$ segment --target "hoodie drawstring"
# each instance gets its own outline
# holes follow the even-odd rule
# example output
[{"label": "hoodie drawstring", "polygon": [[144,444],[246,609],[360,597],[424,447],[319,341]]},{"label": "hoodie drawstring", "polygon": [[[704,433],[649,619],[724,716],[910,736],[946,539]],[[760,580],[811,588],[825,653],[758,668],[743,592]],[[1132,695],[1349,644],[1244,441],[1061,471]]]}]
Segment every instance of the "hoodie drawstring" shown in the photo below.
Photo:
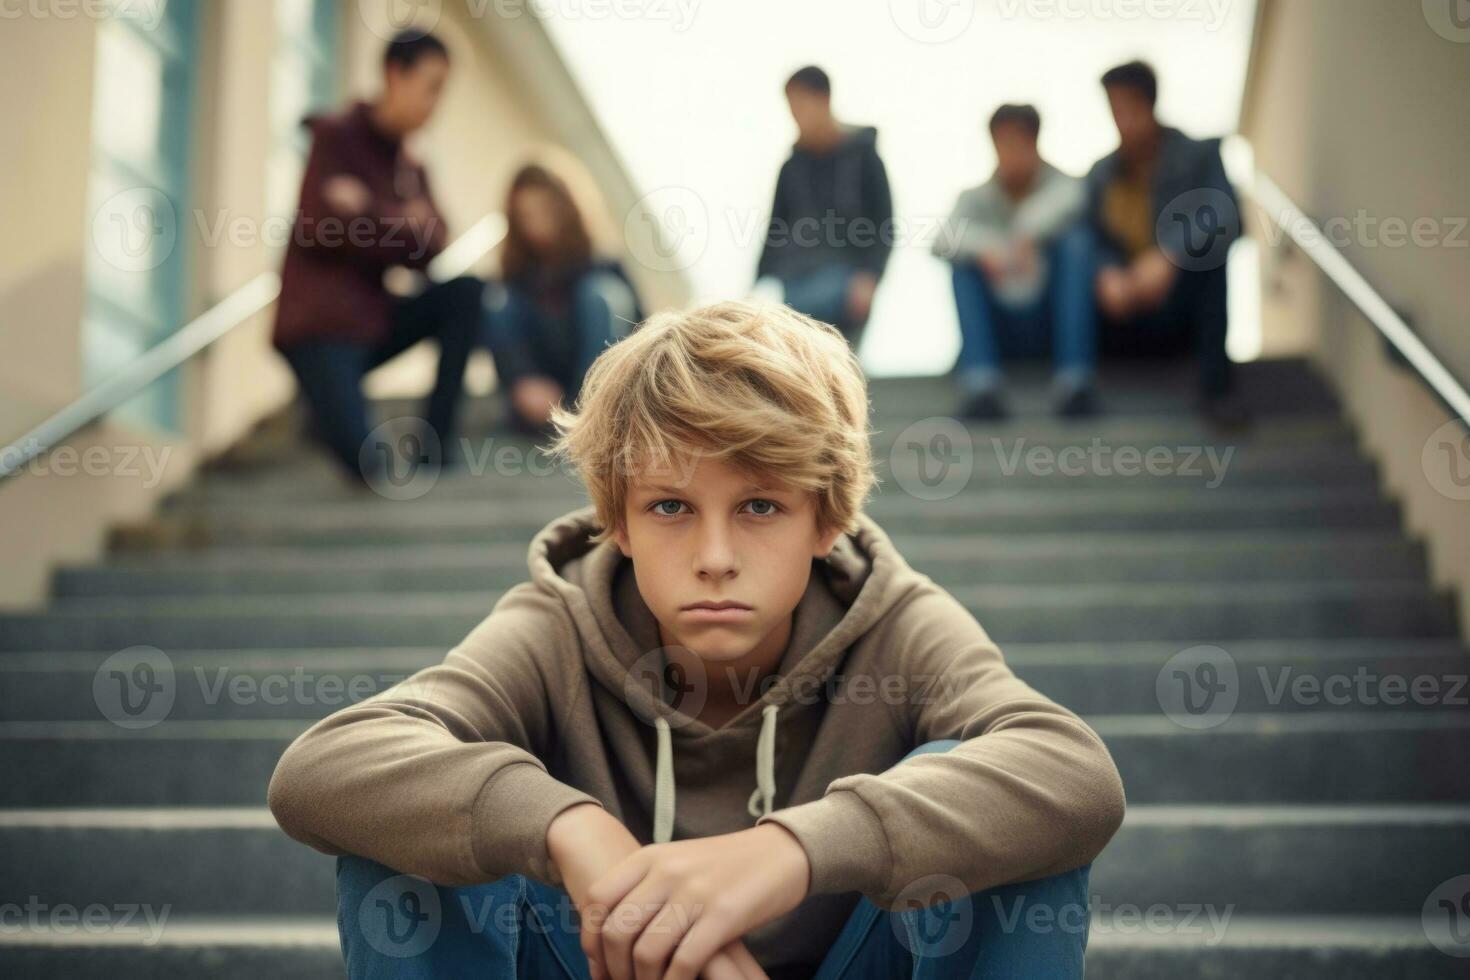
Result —
[{"label": "hoodie drawstring", "polygon": [[658,716],[655,720],[657,736],[657,749],[653,822],[653,843],[666,843],[671,839],[675,807],[675,787],[672,766],[671,730],[667,720]]},{"label": "hoodie drawstring", "polygon": [[[774,804],[775,788],[774,766],[776,725],[779,706],[768,705],[763,708],[763,718],[756,749],[756,763],[757,785],[748,802],[747,809],[751,816],[759,817],[771,812]],[[757,809],[757,799],[761,800],[761,809]]]},{"label": "hoodie drawstring", "polygon": [[[666,843],[671,840],[675,810],[675,785],[673,771],[671,730],[668,721],[661,716],[655,719],[657,739],[653,817],[653,843]],[[756,747],[756,786],[746,808],[751,816],[760,817],[773,811],[775,796],[775,745],[779,705],[766,705],[762,712],[762,724]]]}]

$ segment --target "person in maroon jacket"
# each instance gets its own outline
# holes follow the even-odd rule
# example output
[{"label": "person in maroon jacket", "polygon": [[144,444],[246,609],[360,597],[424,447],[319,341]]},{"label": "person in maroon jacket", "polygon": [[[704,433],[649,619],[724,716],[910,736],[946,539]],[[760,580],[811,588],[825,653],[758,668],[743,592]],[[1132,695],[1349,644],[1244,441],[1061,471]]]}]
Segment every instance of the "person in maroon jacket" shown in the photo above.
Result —
[{"label": "person in maroon jacket", "polygon": [[390,42],[384,57],[384,87],[375,102],[357,102],[341,113],[307,118],[314,137],[286,258],[272,342],[292,367],[312,414],[315,432],[352,477],[372,484],[388,467],[387,445],[369,445],[370,426],[361,384],[364,374],[420,342],[432,338],[441,349],[436,382],[428,401],[421,447],[412,463],[441,464],[454,426],[467,358],[477,342],[483,281],[469,276],[433,285],[413,297],[396,297],[384,287],[384,273],[395,265],[423,271],[448,242],[446,225],[433,199],[425,169],[406,152],[402,140],[430,120],[451,67],[446,46],[434,36],[405,32]]}]

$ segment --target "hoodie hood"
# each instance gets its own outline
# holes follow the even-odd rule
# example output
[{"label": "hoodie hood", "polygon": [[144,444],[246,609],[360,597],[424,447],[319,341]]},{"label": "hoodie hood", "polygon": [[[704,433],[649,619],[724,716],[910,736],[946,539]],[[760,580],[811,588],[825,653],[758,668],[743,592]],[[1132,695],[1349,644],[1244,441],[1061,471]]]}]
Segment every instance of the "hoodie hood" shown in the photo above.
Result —
[{"label": "hoodie hood", "polygon": [[818,689],[829,680],[850,645],[890,608],[905,590],[892,588],[895,579],[914,575],[876,524],[860,514],[858,532],[841,535],[826,558],[814,559],[807,587],[793,614],[792,634],[776,670],[760,694],[718,730],[670,703],[670,687],[657,621],[639,593],[632,563],[610,539],[594,546],[587,538],[597,530],[595,508],[588,506],[552,522],[534,538],[528,556],[533,583],[565,601],[579,633],[589,675],[656,731],[656,747],[652,838],[658,844],[672,838],[677,793],[673,765],[675,728],[690,751],[698,751],[713,742],[746,742],[758,726],[753,749],[756,786],[746,806],[749,816],[760,818],[775,809],[777,729],[782,708],[789,703],[792,688]]},{"label": "hoodie hood", "polygon": [[870,209],[864,208],[863,195],[864,170],[876,156],[877,128],[872,126],[848,126],[841,141],[834,148],[815,151],[794,143],[789,164],[800,179],[790,189],[798,196],[797,208],[819,215],[829,209],[854,217],[862,216]]}]

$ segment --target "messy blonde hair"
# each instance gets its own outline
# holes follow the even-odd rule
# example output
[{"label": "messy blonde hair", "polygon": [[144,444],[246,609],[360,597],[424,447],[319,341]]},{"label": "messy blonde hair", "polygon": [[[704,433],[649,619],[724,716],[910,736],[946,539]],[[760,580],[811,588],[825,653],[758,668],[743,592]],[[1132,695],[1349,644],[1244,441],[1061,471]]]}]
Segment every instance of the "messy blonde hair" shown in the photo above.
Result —
[{"label": "messy blonde hair", "polygon": [[600,542],[625,525],[625,508],[630,481],[640,474],[674,473],[674,459],[713,458],[754,476],[766,476],[784,487],[815,493],[819,534],[837,528],[849,533],[877,480],[871,458],[867,386],[854,352],[836,328],[777,304],[728,301],[688,311],[656,314],[600,355],[589,370],[573,412],[557,405],[550,416],[557,433],[546,452],[569,463],[586,485],[601,528],[592,540]]}]

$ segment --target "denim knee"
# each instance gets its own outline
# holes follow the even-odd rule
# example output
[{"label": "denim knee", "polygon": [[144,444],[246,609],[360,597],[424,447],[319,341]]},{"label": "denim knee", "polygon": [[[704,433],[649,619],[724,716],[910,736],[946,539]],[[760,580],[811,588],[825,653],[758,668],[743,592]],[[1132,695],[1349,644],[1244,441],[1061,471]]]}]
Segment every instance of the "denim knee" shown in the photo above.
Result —
[{"label": "denim knee", "polygon": [[579,310],[595,311],[599,315],[612,317],[614,333],[621,334],[630,326],[630,322],[636,314],[636,300],[630,287],[620,276],[604,271],[583,276],[577,282],[574,289],[574,303]]}]

